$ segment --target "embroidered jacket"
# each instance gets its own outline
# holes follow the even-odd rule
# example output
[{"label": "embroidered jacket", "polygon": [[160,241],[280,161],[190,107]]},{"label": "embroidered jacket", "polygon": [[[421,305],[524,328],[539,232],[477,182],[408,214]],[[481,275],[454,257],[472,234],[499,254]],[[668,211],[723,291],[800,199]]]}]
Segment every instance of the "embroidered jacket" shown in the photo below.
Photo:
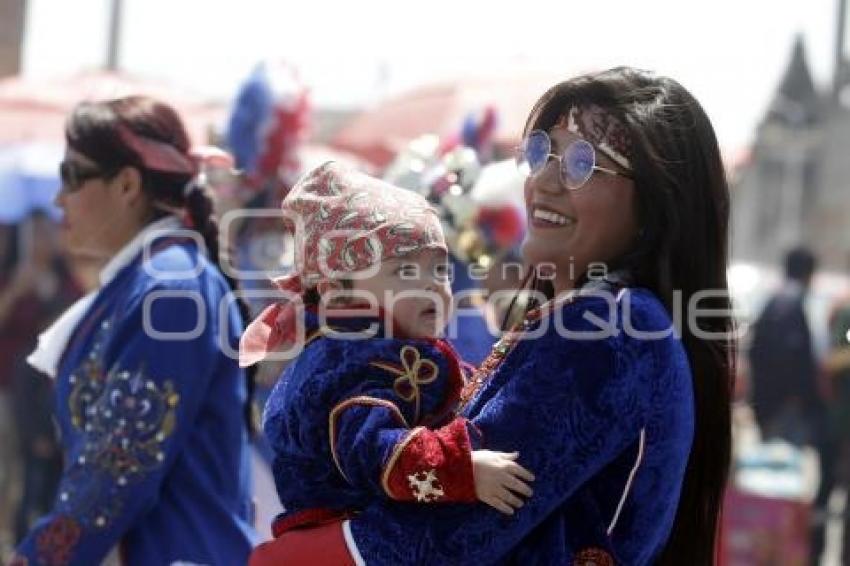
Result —
[{"label": "embroidered jacket", "polygon": [[243,323],[234,302],[225,298],[229,288],[221,275],[189,240],[160,239],[145,262],[140,253],[103,288],[79,324],[59,363],[56,387],[56,417],[61,429],[65,466],[54,509],[35,526],[16,551],[31,565],[97,565],[118,544],[124,563],[132,565],[170,564],[177,562],[230,565],[245,563],[256,538],[250,525],[250,476],[243,408],[246,395],[243,374],[234,358],[222,352],[221,341],[235,352]]},{"label": "embroidered jacket", "polygon": [[[359,509],[378,497],[402,501],[439,502],[475,500],[469,436],[465,419],[454,419],[464,379],[459,359],[444,340],[404,340],[388,338],[381,321],[365,318],[334,318],[321,323],[317,312],[306,311],[307,342],[304,351],[287,367],[266,404],[263,428],[274,452],[273,471],[278,492],[285,510],[274,526],[276,535],[295,526],[310,524],[341,512]],[[355,332],[371,328],[375,333],[373,338],[351,340]]]},{"label": "embroidered jacket", "polygon": [[623,289],[611,301],[599,296],[583,296],[528,318],[524,331],[504,338],[481,368],[480,385],[463,412],[479,430],[489,449],[520,452],[520,463],[535,473],[534,494],[514,516],[505,516],[481,504],[437,508],[403,507],[377,502],[344,524],[352,556],[369,564],[585,564],[650,564],[662,549],[672,527],[694,431],[693,391],[688,357],[679,339],[672,335],[671,319],[655,295],[643,289]]}]

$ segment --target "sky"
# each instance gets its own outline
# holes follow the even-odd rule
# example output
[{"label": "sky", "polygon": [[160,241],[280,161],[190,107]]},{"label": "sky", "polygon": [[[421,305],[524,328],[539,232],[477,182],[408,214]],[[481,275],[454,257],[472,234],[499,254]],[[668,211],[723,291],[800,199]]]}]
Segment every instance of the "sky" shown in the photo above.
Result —
[{"label": "sky", "polygon": [[[465,76],[508,76],[517,72],[540,71],[567,78],[580,72],[624,64],[648,69],[677,79],[700,100],[714,123],[722,149],[731,153],[747,147],[789,60],[795,35],[802,34],[816,83],[827,89],[832,77],[837,0],[715,0],[708,2],[677,0],[512,1],[438,0],[407,2],[396,0],[321,1],[225,0],[124,0],[120,68],[140,76],[169,80],[219,100],[231,100],[239,84],[260,59],[282,57],[296,64],[311,89],[316,106],[345,107],[367,106],[419,84]],[[58,76],[101,66],[105,59],[110,0],[29,0],[23,60],[24,73],[36,77]]]}]

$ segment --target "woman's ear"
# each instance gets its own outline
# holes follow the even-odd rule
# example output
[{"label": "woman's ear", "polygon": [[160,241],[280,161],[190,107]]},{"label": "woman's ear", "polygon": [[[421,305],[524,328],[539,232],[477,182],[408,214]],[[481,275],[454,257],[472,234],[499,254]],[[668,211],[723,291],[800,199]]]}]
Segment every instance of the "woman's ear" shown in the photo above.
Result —
[{"label": "woman's ear", "polygon": [[124,167],[116,176],[113,181],[116,184],[122,199],[131,206],[137,206],[145,197],[143,190],[141,175],[138,169],[134,167]]}]

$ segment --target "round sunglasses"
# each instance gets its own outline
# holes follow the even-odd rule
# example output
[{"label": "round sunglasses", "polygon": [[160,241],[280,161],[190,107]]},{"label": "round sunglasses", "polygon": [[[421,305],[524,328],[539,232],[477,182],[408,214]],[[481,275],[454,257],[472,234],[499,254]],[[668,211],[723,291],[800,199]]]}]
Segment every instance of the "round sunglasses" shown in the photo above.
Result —
[{"label": "round sunglasses", "polygon": [[631,179],[631,174],[610,169],[596,164],[596,150],[592,144],[583,139],[578,139],[570,143],[560,155],[552,153],[552,141],[548,133],[542,130],[534,130],[527,135],[518,149],[517,162],[520,169],[533,176],[537,175],[544,170],[551,158],[559,161],[559,176],[562,183],[568,190],[577,190],[583,187],[596,171],[615,176],[620,176]]}]

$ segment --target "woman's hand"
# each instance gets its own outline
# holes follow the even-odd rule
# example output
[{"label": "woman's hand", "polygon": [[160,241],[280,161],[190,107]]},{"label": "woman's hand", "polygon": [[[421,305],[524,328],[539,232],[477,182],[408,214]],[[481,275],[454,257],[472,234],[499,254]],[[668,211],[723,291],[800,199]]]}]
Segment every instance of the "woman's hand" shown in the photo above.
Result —
[{"label": "woman's hand", "polygon": [[473,472],[476,495],[478,499],[505,514],[512,515],[515,509],[520,508],[525,502],[517,494],[527,497],[532,496],[533,492],[526,482],[531,482],[535,479],[532,473],[517,463],[518,452],[510,453],[498,452],[487,450],[477,450],[472,452]]}]

